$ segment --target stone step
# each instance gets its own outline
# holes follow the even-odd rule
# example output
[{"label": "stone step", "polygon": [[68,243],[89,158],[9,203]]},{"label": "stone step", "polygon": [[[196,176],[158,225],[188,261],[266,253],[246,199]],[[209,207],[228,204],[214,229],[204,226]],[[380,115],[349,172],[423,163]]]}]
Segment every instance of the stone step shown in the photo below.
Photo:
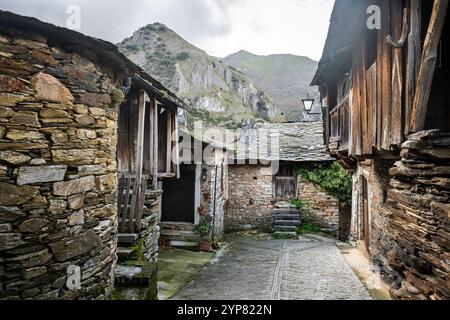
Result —
[{"label": "stone step", "polygon": [[294,226],[299,227],[301,224],[301,222],[296,220],[275,220],[274,222],[274,226]]},{"label": "stone step", "polygon": [[292,232],[296,233],[298,228],[299,227],[293,226],[275,226],[275,231],[284,232]]},{"label": "stone step", "polygon": [[297,233],[295,232],[284,232],[278,231],[274,233],[275,237],[277,237],[287,239],[297,239],[298,237]]},{"label": "stone step", "polygon": [[161,232],[161,236],[173,241],[186,241],[199,242],[201,239],[200,235],[197,232],[193,231],[176,230],[170,229],[162,229]]},{"label": "stone step", "polygon": [[277,209],[273,210],[273,214],[299,214],[299,210],[294,208],[290,208],[292,209]]},{"label": "stone step", "polygon": [[173,222],[161,222],[160,225],[161,229],[168,230],[176,230],[193,231],[195,230],[195,226],[193,223]]},{"label": "stone step", "polygon": [[199,242],[193,241],[178,241],[174,240],[176,241],[170,241],[170,245],[175,248],[181,249],[194,251],[198,251],[199,249]]},{"label": "stone step", "polygon": [[297,214],[274,214],[274,220],[293,220],[300,221],[300,216],[297,212]]},{"label": "stone step", "polygon": [[121,244],[128,246],[131,246],[135,244],[137,239],[138,239],[138,234],[130,233],[131,234],[119,233],[118,236],[118,243]]},{"label": "stone step", "polygon": [[134,252],[133,250],[128,248],[122,247],[118,247],[117,250],[117,256],[119,261],[125,261],[129,259],[130,259]]}]

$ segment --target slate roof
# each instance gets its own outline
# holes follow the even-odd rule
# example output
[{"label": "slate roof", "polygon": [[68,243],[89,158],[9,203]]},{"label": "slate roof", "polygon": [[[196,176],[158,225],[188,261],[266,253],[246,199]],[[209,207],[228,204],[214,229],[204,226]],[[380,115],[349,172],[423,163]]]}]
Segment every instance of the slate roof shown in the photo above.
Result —
[{"label": "slate roof", "polygon": [[274,160],[297,162],[309,162],[332,161],[333,159],[327,154],[324,142],[323,127],[323,122],[300,122],[296,123],[271,123],[259,124],[253,129],[248,131],[240,140],[237,152],[234,158],[239,159]]}]

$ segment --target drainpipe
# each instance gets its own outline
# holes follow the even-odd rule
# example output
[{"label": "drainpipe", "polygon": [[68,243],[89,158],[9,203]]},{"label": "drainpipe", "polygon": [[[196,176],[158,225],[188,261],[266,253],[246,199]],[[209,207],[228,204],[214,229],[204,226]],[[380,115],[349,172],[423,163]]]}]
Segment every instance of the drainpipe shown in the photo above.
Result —
[{"label": "drainpipe", "polygon": [[218,167],[216,164],[215,168],[215,172],[214,191],[214,195],[213,206],[213,210],[212,233],[212,238],[214,241],[215,233],[215,226],[216,210],[216,206],[217,188],[217,179]]}]

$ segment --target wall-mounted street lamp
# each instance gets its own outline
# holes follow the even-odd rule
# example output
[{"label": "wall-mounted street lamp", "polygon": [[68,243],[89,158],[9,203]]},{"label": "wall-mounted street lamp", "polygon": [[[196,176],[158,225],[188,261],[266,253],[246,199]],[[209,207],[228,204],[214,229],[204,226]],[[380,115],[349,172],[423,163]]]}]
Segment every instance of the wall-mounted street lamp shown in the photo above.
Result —
[{"label": "wall-mounted street lamp", "polygon": [[313,105],[315,100],[313,99],[302,99],[302,100],[304,107],[308,114],[311,112]]}]

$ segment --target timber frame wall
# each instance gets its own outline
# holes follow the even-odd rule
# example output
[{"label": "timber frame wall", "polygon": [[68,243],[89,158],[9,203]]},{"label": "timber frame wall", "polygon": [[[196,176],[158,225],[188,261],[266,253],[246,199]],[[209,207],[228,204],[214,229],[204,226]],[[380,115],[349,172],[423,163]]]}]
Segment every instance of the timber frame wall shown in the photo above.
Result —
[{"label": "timber frame wall", "polygon": [[[450,24],[448,16],[448,0],[389,0],[367,1],[337,0],[333,12],[329,34],[318,70],[312,84],[320,86],[324,117],[324,133],[328,151],[353,174],[352,237],[378,267],[391,285],[391,296],[400,299],[450,299],[450,287],[448,282],[450,245],[449,221],[450,205],[450,68],[449,53]],[[367,17],[366,10],[373,3],[381,8],[381,29],[372,31],[366,28],[366,20],[357,17]]]},{"label": "timber frame wall", "polygon": [[118,161],[119,175],[119,228],[121,232],[135,232],[140,230],[140,223],[143,213],[146,188],[157,190],[159,180],[179,177],[178,158],[178,135],[177,108],[160,102],[157,98],[141,88],[132,88],[120,108],[119,115]]}]

